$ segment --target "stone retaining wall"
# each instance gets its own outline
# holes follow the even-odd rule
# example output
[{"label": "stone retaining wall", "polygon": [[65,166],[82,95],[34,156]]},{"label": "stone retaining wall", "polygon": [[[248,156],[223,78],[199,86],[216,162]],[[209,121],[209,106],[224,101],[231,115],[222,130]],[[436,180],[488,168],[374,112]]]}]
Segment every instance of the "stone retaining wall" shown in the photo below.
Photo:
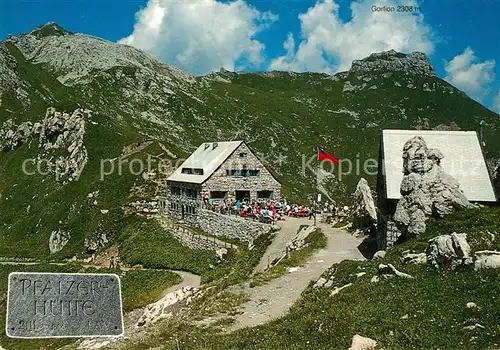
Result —
[{"label": "stone retaining wall", "polygon": [[192,230],[171,220],[171,219],[164,217],[160,217],[159,219],[162,226],[166,229],[183,245],[191,249],[195,249],[212,250],[216,251],[222,248],[237,248],[236,246],[230,243],[219,240],[214,237],[210,237],[199,234]]},{"label": "stone retaining wall", "polygon": [[233,239],[237,239],[246,242],[251,242],[262,234],[269,232],[272,227],[271,225],[244,219],[238,217],[220,214],[206,209],[201,209],[198,213],[196,225],[201,229],[211,235]]}]

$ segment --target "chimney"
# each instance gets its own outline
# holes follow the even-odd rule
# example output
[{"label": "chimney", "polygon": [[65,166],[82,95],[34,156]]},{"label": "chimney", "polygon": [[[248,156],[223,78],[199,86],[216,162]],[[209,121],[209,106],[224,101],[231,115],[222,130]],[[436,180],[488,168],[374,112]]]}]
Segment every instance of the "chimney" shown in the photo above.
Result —
[{"label": "chimney", "polygon": [[212,149],[215,149],[218,145],[217,141],[216,143],[215,141],[212,145]]}]

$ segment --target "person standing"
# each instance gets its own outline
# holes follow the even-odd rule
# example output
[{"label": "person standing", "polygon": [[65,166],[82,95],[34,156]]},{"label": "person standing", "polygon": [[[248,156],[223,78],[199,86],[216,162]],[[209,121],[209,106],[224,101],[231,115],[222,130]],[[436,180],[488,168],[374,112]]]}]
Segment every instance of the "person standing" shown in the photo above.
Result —
[{"label": "person standing", "polygon": [[209,196],[207,192],[206,191],[202,194],[204,205],[205,203],[205,207],[208,207]]},{"label": "person standing", "polygon": [[109,269],[110,268],[114,268],[115,266],[114,256],[111,256],[110,261]]}]

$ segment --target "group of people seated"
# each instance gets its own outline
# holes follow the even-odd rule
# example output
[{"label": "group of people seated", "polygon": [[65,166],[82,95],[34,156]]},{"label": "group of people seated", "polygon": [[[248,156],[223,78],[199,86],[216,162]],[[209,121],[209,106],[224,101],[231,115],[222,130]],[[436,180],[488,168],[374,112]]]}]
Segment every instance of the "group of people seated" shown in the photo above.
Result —
[{"label": "group of people seated", "polygon": [[246,201],[240,201],[240,200],[229,202],[226,200],[221,200],[216,203],[213,201],[206,202],[207,208],[219,213],[224,214],[236,215],[241,217],[253,219],[264,222],[270,222],[282,220],[285,216],[294,217],[309,217],[309,220],[315,216],[315,212],[312,206],[305,206],[293,204],[282,203],[278,201],[270,200],[258,200],[253,203]]}]

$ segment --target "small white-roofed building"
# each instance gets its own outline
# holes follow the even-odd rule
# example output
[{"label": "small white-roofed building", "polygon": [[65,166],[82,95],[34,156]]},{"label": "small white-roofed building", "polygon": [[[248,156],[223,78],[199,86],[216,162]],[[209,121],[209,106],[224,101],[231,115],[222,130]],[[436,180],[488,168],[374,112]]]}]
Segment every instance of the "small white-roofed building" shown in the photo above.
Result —
[{"label": "small white-roofed building", "polygon": [[237,200],[250,202],[263,201],[280,198],[281,184],[263,164],[251,149],[242,141],[230,141],[228,142],[213,142],[201,144],[167,179],[167,196],[166,211],[169,216],[189,221],[196,218],[197,212],[203,204],[203,195],[213,200],[215,204],[225,201],[229,204],[232,200]]}]

